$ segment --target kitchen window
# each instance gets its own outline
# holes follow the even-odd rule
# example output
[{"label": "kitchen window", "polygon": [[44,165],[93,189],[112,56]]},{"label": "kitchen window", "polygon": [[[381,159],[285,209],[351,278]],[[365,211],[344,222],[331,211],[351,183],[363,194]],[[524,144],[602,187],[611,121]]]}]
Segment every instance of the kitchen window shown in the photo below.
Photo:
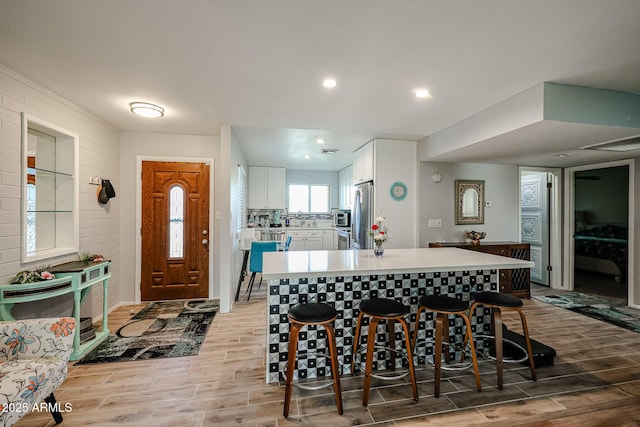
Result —
[{"label": "kitchen window", "polygon": [[298,212],[307,213],[330,213],[330,185],[324,185],[290,184],[288,187],[288,207],[290,213]]}]

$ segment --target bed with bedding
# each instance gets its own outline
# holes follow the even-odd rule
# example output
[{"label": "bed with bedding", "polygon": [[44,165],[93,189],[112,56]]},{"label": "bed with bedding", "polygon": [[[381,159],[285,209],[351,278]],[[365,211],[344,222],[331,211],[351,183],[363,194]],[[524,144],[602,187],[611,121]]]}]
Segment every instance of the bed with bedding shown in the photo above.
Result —
[{"label": "bed with bedding", "polygon": [[578,269],[612,275],[616,283],[621,283],[626,279],[627,263],[627,239],[628,233],[626,227],[615,225],[603,225],[599,226],[592,226],[576,232],[574,237],[575,257],[575,268]]}]

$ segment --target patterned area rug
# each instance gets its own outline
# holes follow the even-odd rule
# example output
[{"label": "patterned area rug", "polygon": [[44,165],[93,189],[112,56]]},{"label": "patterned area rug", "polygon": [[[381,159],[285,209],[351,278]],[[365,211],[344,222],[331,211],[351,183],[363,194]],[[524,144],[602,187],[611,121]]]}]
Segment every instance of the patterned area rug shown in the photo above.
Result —
[{"label": "patterned area rug", "polygon": [[559,295],[533,296],[535,299],[564,308],[632,331],[636,332],[640,332],[640,310],[628,307],[621,302],[609,300],[602,297],[598,297],[577,292],[570,292]]},{"label": "patterned area rug", "polygon": [[216,313],[217,303],[211,300],[193,300],[191,301],[175,301],[150,303],[117,331],[115,335],[110,336],[102,343],[77,363],[82,364],[126,361],[188,356],[197,354]]}]

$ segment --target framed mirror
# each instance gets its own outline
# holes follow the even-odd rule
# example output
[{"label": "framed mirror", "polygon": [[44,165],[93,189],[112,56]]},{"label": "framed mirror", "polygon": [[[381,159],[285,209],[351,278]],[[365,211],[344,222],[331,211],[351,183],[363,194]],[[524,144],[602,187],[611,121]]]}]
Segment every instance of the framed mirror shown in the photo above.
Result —
[{"label": "framed mirror", "polygon": [[484,224],[484,181],[480,180],[455,180],[455,225],[472,224]]}]

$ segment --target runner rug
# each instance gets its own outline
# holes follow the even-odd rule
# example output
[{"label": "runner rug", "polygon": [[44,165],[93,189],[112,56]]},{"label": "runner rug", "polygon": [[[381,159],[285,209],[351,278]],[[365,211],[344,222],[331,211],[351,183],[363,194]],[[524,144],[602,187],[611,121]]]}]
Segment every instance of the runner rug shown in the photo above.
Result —
[{"label": "runner rug", "polygon": [[635,332],[640,332],[640,310],[629,307],[620,302],[578,292],[570,292],[557,295],[533,296],[535,299],[567,309]]},{"label": "runner rug", "polygon": [[193,300],[185,301],[154,302],[149,304],[102,343],[77,363],[82,364],[127,361],[189,356],[197,354],[216,313],[217,303],[211,300]]}]

